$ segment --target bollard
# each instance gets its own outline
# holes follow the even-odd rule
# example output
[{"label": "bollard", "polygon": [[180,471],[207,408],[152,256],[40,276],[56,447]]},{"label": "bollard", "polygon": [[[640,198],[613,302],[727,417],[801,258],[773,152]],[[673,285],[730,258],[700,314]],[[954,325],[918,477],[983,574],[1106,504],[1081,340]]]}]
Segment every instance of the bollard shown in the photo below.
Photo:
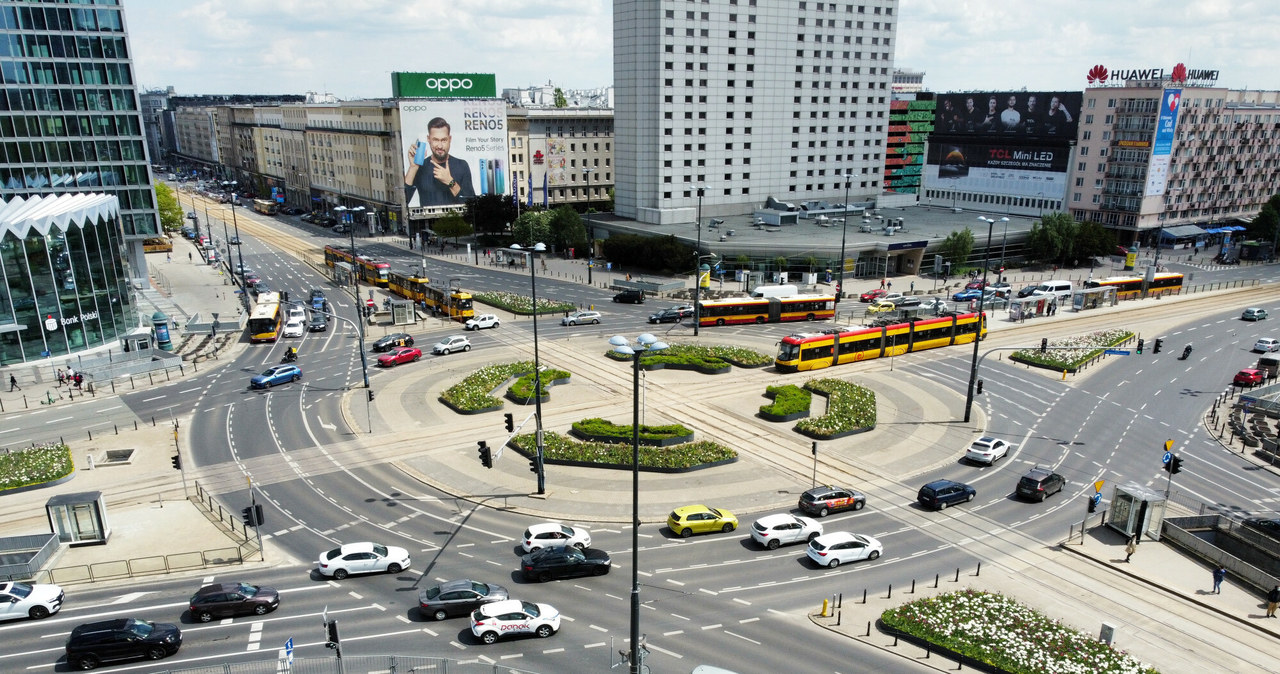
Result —
[{"label": "bollard", "polygon": [[116,435],[118,435],[119,434],[118,425],[119,424],[113,424],[114,430]]},{"label": "bollard", "polygon": [[864,588],[862,600],[861,604],[866,604],[867,602],[867,590]]},{"label": "bollard", "polygon": [[891,646],[896,647],[898,644],[898,637],[895,633],[893,645]]},{"label": "bollard", "polygon": [[924,659],[929,659],[931,655],[931,642],[925,641],[925,654]]},{"label": "bollard", "polygon": [[939,587],[940,574],[935,574],[935,582],[934,587],[935,589]]},{"label": "bollard", "polygon": [[869,621],[867,623],[867,630],[864,636],[869,637],[871,633],[871,629],[872,623],[873,622]]},{"label": "bollard", "polygon": [[138,423],[136,419],[135,419],[133,423],[134,427],[134,430],[137,431],[138,429]]},{"label": "bollard", "polygon": [[891,598],[892,594],[892,584],[889,584],[888,588],[888,592],[886,598]]},{"label": "bollard", "polygon": [[153,427],[157,426],[156,425],[155,418],[154,416],[151,418]]},{"label": "bollard", "polygon": [[833,594],[830,601],[830,605],[832,610],[832,615],[836,614],[835,613],[836,603],[836,595]]},{"label": "bollard", "polygon": [[954,582],[958,582],[959,575],[960,571],[961,570],[957,567],[955,574],[955,577]]},{"label": "bollard", "polygon": [[92,437],[92,431],[91,428],[88,432],[88,441],[92,442],[93,438]]},{"label": "bollard", "polygon": [[837,607],[838,608],[842,608],[843,598],[843,594],[842,592],[838,594]]},{"label": "bollard", "polygon": [[981,568],[981,561],[979,561],[977,565],[977,570],[976,568],[975,576],[980,576]]},{"label": "bollard", "polygon": [[842,614],[841,610],[836,613],[836,626],[840,626],[841,624]]},{"label": "bollard", "polygon": [[910,594],[915,594],[915,589],[916,581],[913,577],[911,587]]},{"label": "bollard", "polygon": [[148,376],[149,382],[150,384],[154,385],[154,380],[152,372],[148,372]]},{"label": "bollard", "polygon": [[828,604],[828,600],[824,598],[821,611],[821,617],[826,617],[827,615]]}]

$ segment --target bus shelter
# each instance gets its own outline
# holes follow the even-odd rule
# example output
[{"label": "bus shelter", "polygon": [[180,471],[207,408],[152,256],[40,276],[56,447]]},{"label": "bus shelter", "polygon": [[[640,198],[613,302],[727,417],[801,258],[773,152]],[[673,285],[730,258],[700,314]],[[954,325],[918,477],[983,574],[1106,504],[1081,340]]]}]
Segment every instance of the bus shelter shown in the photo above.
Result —
[{"label": "bus shelter", "polygon": [[1029,318],[1053,315],[1059,309],[1057,297],[1049,295],[1034,295],[1027,297],[1011,297],[1008,301],[1008,319],[1012,322],[1022,322]]},{"label": "bus shelter", "polygon": [[1106,516],[1106,525],[1128,538],[1136,536],[1156,541],[1160,540],[1160,532],[1167,505],[1167,498],[1162,494],[1134,482],[1114,486],[1111,503]]},{"label": "bus shelter", "polygon": [[1074,310],[1078,311],[1110,306],[1114,306],[1118,300],[1115,287],[1105,287],[1087,288],[1074,291],[1072,297],[1072,305]]}]

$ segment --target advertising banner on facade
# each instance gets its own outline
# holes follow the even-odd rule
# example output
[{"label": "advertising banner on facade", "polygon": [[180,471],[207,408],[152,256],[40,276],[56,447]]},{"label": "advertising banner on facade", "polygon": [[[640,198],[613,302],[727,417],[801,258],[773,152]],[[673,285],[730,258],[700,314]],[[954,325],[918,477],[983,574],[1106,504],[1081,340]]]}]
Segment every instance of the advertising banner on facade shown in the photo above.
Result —
[{"label": "advertising banner on facade", "polygon": [[1145,189],[1145,196],[1160,196],[1165,194],[1180,102],[1181,89],[1164,89],[1159,110]]},{"label": "advertising banner on facade", "polygon": [[925,180],[928,185],[957,191],[1058,199],[1064,194],[1070,158],[1068,147],[985,143],[976,138],[971,142],[935,136],[929,146],[925,171]]},{"label": "advertising banner on facade", "polygon": [[[498,99],[456,100],[419,100],[399,101],[405,168],[405,203],[409,209],[441,209],[461,206],[471,197],[485,194],[510,195],[510,170],[507,157],[507,124],[505,103]],[[418,216],[428,211],[419,210]]]},{"label": "advertising banner on facade", "polygon": [[392,72],[392,94],[394,98],[497,98],[495,74],[462,73],[416,73]]},{"label": "advertising banner on facade", "polygon": [[1064,138],[1072,141],[1076,139],[1083,98],[1083,92],[1018,92],[959,93],[939,94],[935,114],[935,133],[996,137],[1020,136],[1031,138]]}]

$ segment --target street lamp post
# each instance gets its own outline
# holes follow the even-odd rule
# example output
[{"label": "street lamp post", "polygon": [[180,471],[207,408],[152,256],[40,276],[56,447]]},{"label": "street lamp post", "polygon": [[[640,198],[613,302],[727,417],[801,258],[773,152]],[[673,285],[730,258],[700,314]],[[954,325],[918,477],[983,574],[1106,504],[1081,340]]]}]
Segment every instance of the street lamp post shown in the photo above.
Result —
[{"label": "street lamp post", "polygon": [[535,466],[537,478],[537,495],[545,494],[545,467],[544,460],[545,456],[541,402],[542,392],[540,375],[541,371],[539,352],[538,329],[538,314],[536,289],[535,254],[547,250],[544,243],[536,243],[526,250],[522,248],[517,244],[512,244],[510,250],[527,254],[531,280],[531,292],[533,324],[534,362],[535,368],[534,391],[536,431],[536,451]]},{"label": "street lamp post", "polygon": [[[1001,271],[1005,268],[1007,237],[1007,229],[1010,218],[1006,217],[1003,217],[999,220],[1004,224],[1002,240],[1002,249],[1000,263]],[[1000,275],[1002,279],[1003,270]]]},{"label": "street lamp post", "polygon": [[[354,240],[354,226],[348,226],[350,247],[352,258],[352,279],[357,328],[364,387],[367,391],[367,401],[372,399],[367,369],[367,357],[365,351],[365,336],[363,315],[363,306],[359,294],[359,272],[357,268],[358,263],[355,259],[357,255]],[[341,205],[333,210],[340,212],[340,217],[345,221],[344,215],[346,211],[362,211],[364,207],[357,207],[353,210]],[[372,432],[372,423],[370,423],[370,432]]]},{"label": "street lamp post", "polygon": [[595,169],[583,166],[582,170],[586,184],[586,204],[585,208],[587,219],[588,241],[589,245],[587,270],[588,274],[588,284],[592,286],[592,276],[594,252],[594,242],[593,231],[591,225],[591,220],[589,200],[590,200],[590,175]]},{"label": "street lamp post", "polygon": [[[244,270],[242,247],[237,245],[237,253],[238,265],[241,272],[240,276],[242,292],[241,297],[246,316],[249,312],[247,295],[244,291],[243,276],[243,268]],[[240,241],[238,230],[238,221],[235,214],[235,207],[237,196],[234,190],[238,182],[233,180],[229,183],[231,190],[231,197],[230,204],[236,241]],[[230,258],[230,250],[228,250],[228,258]]]},{"label": "street lamp post", "polygon": [[699,336],[700,318],[700,308],[699,304],[701,280],[701,216],[702,202],[705,190],[705,186],[695,186],[698,202],[696,220],[696,243],[694,259],[695,263],[694,270],[695,276],[694,299],[694,337]]},{"label": "street lamp post", "polygon": [[979,297],[978,306],[978,323],[974,336],[974,347],[964,417],[964,422],[968,423],[970,419],[978,368],[979,344],[985,320],[983,313],[987,282],[987,270],[989,263],[995,219],[979,216],[978,220],[986,222],[988,226],[988,233],[986,250],[984,256],[984,264],[982,284],[982,290]]},{"label": "street lamp post", "polygon": [[845,215],[842,219],[842,236],[839,262],[840,266],[839,280],[837,285],[836,302],[838,304],[841,298],[843,291],[843,285],[846,262],[845,258],[846,252],[846,248],[848,208],[848,195],[851,184],[851,177],[846,169],[844,174],[845,190],[844,207]]},{"label": "street lamp post", "polygon": [[638,531],[640,524],[638,503],[639,485],[640,371],[640,361],[643,353],[664,350],[669,347],[651,334],[646,333],[638,336],[635,345],[630,345],[627,338],[619,335],[609,339],[615,353],[631,356],[633,369],[632,496],[632,585],[630,601],[630,646],[628,662],[630,674],[641,673],[640,627],[640,611],[638,559],[639,539]]}]

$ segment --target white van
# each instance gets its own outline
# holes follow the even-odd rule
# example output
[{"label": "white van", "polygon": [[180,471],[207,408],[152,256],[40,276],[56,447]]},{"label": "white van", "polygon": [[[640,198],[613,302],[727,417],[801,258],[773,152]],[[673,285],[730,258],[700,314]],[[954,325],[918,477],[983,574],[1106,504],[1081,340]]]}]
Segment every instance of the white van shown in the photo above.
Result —
[{"label": "white van", "polygon": [[1052,295],[1061,303],[1069,302],[1073,291],[1072,282],[1063,280],[1051,280],[1040,283],[1031,294],[1035,296]]},{"label": "white van", "polygon": [[779,298],[792,297],[800,294],[796,285],[786,284],[788,285],[765,285],[757,286],[751,293],[751,297],[756,298]]}]

